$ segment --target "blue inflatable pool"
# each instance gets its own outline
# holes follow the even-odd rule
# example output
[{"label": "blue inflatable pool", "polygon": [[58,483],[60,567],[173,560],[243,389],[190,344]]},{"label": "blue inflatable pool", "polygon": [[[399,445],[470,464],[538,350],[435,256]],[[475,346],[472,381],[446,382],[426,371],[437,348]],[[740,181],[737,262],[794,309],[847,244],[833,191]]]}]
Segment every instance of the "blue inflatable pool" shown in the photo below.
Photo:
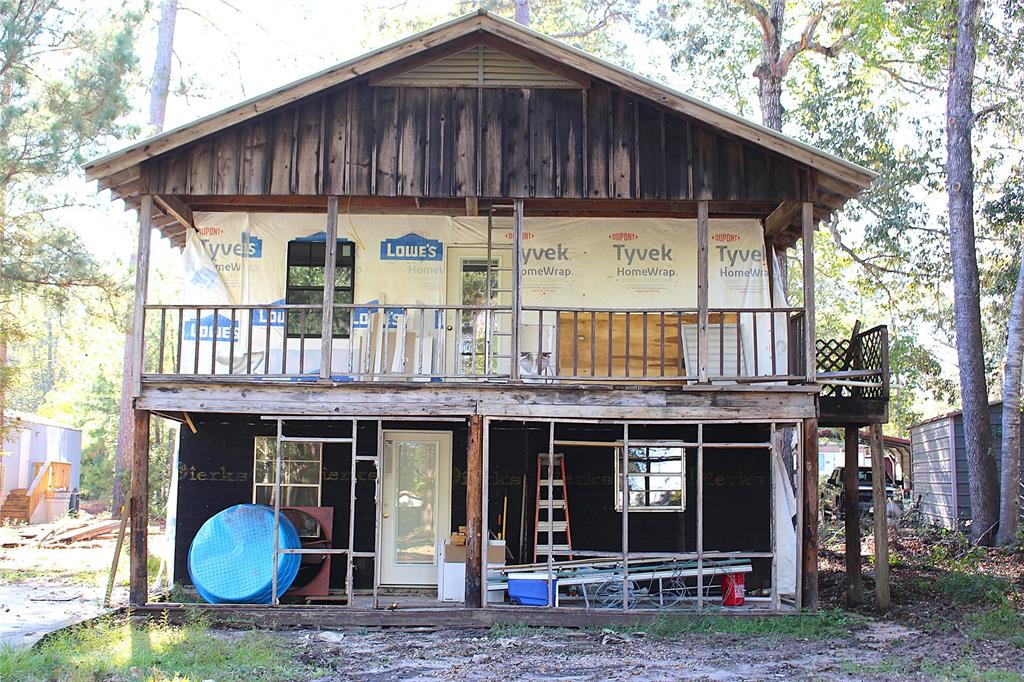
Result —
[{"label": "blue inflatable pool", "polygon": [[[266,604],[271,602],[273,566],[273,535],[274,513],[272,508],[263,505],[241,504],[229,508],[215,515],[204,523],[191,544],[188,559],[189,574],[199,595],[209,603],[241,603]],[[289,588],[298,573],[301,557],[295,554],[279,555],[277,590],[278,597]],[[282,514],[279,522],[278,545],[280,549],[298,549],[301,545],[298,534],[293,524]]]}]

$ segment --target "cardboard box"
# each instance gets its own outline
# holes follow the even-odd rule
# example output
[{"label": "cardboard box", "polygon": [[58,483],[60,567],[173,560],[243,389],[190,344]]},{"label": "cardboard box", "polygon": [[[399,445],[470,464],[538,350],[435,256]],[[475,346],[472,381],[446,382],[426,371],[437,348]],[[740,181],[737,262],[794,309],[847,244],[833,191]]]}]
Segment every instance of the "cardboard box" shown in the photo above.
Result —
[{"label": "cardboard box", "polygon": [[[459,545],[453,544],[449,540],[444,543],[443,561],[447,563],[460,563],[464,564],[466,561],[466,544]],[[489,544],[487,561],[489,565],[504,565],[505,559],[505,545],[504,541],[496,541],[492,540]]]}]

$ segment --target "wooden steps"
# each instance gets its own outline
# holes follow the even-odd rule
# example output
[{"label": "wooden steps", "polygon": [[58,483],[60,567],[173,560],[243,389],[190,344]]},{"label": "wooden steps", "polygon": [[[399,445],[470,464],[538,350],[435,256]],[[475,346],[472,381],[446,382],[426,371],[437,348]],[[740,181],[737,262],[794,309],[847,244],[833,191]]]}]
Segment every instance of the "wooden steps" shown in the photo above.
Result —
[{"label": "wooden steps", "polygon": [[26,489],[15,489],[10,491],[0,509],[0,523],[29,523],[29,499]]}]

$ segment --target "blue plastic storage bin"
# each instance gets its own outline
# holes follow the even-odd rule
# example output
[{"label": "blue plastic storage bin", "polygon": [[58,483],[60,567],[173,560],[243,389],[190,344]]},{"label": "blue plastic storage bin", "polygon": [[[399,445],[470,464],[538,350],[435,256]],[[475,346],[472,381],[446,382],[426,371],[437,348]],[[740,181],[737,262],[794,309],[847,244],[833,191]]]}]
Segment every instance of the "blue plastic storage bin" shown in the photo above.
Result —
[{"label": "blue plastic storage bin", "polygon": [[[190,547],[188,559],[189,574],[199,595],[209,603],[241,603],[264,604],[270,603],[273,586],[274,513],[272,508],[263,505],[243,504],[228,508],[207,520],[196,535]],[[279,555],[277,577],[277,593],[280,597],[291,586],[300,568],[301,556],[294,554]],[[299,549],[302,543],[294,526],[282,513],[278,531],[278,548],[283,549]]]},{"label": "blue plastic storage bin", "polygon": [[511,603],[530,606],[544,606],[555,605],[555,597],[557,593],[557,577],[552,579],[549,593],[547,573],[529,573],[517,574],[513,573],[508,576],[508,592]]}]

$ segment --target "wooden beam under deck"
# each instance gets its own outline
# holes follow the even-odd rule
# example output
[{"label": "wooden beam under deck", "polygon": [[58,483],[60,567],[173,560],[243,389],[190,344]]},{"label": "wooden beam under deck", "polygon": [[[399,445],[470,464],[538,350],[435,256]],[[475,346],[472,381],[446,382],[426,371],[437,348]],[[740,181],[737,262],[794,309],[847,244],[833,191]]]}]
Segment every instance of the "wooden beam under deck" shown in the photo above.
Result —
[{"label": "wooden beam under deck", "polygon": [[[600,608],[590,609],[571,607],[548,608],[507,606],[484,608],[464,608],[460,606],[440,606],[435,608],[369,609],[332,605],[298,605],[268,606],[153,603],[132,609],[131,616],[141,620],[157,620],[172,624],[183,624],[200,614],[213,625],[228,627],[235,626],[249,628],[256,626],[303,628],[375,627],[468,627],[487,628],[497,623],[511,623],[541,627],[567,627],[571,628],[634,625],[651,622],[667,615],[665,610],[629,610]],[[774,615],[794,615],[794,610],[752,609],[723,609],[715,615],[739,617]],[[688,616],[697,617],[694,612],[686,612]]]},{"label": "wooden beam under deck", "polygon": [[709,385],[666,388],[622,386],[460,384],[436,385],[415,383],[367,384],[344,382],[327,385],[314,384],[300,385],[286,381],[264,381],[232,382],[181,378],[174,380],[146,379],[137,407],[148,410],[229,413],[377,417],[400,416],[429,417],[481,415],[511,419],[537,417],[659,420],[666,419],[709,421],[761,421],[815,418],[817,386],[779,386]]}]

